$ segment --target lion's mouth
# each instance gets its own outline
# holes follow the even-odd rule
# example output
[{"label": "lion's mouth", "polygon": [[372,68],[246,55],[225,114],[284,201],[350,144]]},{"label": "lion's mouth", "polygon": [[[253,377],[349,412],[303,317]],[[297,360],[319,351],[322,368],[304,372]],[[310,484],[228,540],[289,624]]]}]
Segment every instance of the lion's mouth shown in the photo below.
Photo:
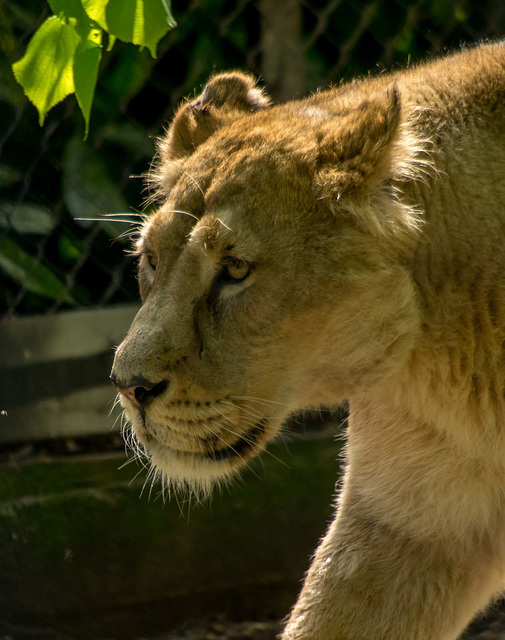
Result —
[{"label": "lion's mouth", "polygon": [[[193,413],[185,419],[182,414],[169,417],[165,415],[157,416],[142,415],[127,404],[127,416],[130,426],[125,435],[125,442],[129,444],[136,455],[143,456],[149,461],[154,477],[158,474],[173,486],[206,492],[210,490],[213,484],[231,476],[243,468],[266,447],[267,443],[274,438],[280,427],[281,419],[259,414],[253,422],[251,411],[241,417],[237,406],[237,414],[221,413],[219,422],[213,417],[197,421]],[[213,425],[210,431],[209,419]]]},{"label": "lion's mouth", "polygon": [[251,429],[243,436],[240,437],[233,445],[229,445],[225,447],[213,450],[202,455],[208,460],[220,461],[236,457],[243,457],[249,451],[256,447],[259,437],[265,433],[265,427],[267,422],[266,418],[263,418]]},{"label": "lion's mouth", "polygon": [[265,434],[267,419],[263,418],[251,429],[242,435],[234,443],[218,448],[214,446],[208,447],[216,441],[214,437],[205,439],[206,450],[195,450],[189,451],[176,448],[164,442],[162,446],[170,450],[179,457],[197,459],[215,462],[219,462],[235,458],[242,459],[251,451],[255,449],[261,436]]},{"label": "lion's mouth", "polygon": [[145,416],[141,416],[141,428],[137,432],[137,436],[142,444],[150,451],[161,448],[182,459],[188,459],[215,462],[230,461],[234,459],[244,459],[249,453],[258,448],[260,439],[265,435],[268,419],[263,417],[251,428],[238,436],[234,442],[228,443],[216,435],[205,437],[196,437],[191,445],[191,440],[187,441],[181,446],[177,446],[177,443],[166,439],[161,440],[153,435],[152,429],[146,422]]}]

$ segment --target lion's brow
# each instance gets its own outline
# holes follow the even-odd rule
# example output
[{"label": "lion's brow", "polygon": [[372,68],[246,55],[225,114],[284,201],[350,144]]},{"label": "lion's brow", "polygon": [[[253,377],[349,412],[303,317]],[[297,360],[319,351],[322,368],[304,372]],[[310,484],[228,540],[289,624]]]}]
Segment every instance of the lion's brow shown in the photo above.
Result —
[{"label": "lion's brow", "polygon": [[195,225],[188,235],[189,238],[194,239],[203,244],[208,248],[211,246],[216,246],[222,242],[225,242],[228,248],[233,245],[232,230],[225,222],[216,216],[212,215],[207,224],[203,224],[199,226]]}]

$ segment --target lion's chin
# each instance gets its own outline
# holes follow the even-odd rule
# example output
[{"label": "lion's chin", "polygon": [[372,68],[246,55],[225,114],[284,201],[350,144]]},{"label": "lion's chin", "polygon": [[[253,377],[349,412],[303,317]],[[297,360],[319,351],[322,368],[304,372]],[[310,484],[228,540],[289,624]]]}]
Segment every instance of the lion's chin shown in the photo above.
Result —
[{"label": "lion's chin", "polygon": [[164,480],[171,486],[185,490],[195,491],[201,494],[208,494],[214,486],[230,479],[247,462],[243,461],[227,460],[216,461],[208,459],[199,454],[175,451],[163,445],[149,446],[148,451],[153,465]]},{"label": "lion's chin", "polygon": [[151,437],[146,437],[146,431],[142,429],[136,434],[149,456],[153,465],[161,478],[174,488],[178,489],[194,491],[200,494],[208,494],[214,485],[225,483],[245,466],[264,449],[269,438],[267,434],[267,420],[263,419],[232,445],[203,452],[181,451],[159,442]]}]

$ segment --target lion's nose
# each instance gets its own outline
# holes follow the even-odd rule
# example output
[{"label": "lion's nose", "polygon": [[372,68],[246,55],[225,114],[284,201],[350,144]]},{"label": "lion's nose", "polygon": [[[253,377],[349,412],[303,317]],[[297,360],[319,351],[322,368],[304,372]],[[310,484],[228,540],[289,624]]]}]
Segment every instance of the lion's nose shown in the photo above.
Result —
[{"label": "lion's nose", "polygon": [[151,399],[162,394],[168,388],[168,381],[164,380],[157,382],[151,382],[141,375],[133,376],[128,382],[120,381],[112,370],[110,378],[118,392],[126,397],[135,404],[142,407]]}]

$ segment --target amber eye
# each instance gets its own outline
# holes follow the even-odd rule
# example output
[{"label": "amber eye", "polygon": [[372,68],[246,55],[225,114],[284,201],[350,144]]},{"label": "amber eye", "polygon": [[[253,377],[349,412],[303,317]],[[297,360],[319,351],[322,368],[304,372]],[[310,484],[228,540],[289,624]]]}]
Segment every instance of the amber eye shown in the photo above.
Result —
[{"label": "amber eye", "polygon": [[226,263],[221,277],[224,282],[234,284],[239,283],[246,279],[250,272],[250,265],[246,262],[241,260],[233,259]]}]

